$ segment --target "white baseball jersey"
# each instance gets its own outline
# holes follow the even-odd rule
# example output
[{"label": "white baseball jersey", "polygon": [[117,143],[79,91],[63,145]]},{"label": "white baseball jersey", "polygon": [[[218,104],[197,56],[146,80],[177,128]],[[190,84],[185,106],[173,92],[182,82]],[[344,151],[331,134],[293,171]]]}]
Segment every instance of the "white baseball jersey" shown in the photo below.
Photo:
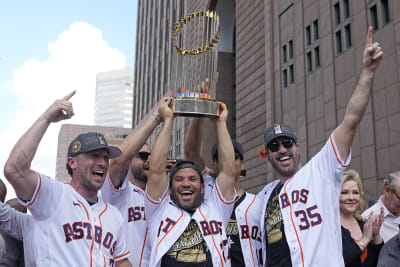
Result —
[{"label": "white baseball jersey", "polygon": [[[313,267],[313,266],[336,267],[344,266],[342,251],[341,228],[339,206],[339,200],[341,188],[341,180],[343,171],[350,161],[351,153],[349,153],[348,157],[344,163],[341,159],[332,134],[320,152],[318,153],[291,178],[286,181],[279,195],[279,202],[284,224],[284,230],[290,251],[292,266]],[[256,195],[263,200],[263,207],[260,213],[260,223],[262,230],[262,234],[264,245],[266,241],[265,224],[265,213],[268,200],[273,189],[281,182],[277,180],[266,185],[262,191]],[[267,266],[267,262],[263,265]]]},{"label": "white baseball jersey", "polygon": [[230,267],[230,262],[227,257],[228,253],[228,247],[226,235],[226,229],[234,204],[234,199],[230,201],[226,201],[223,197],[217,184],[216,184],[212,193],[208,195],[206,200],[196,210],[192,215],[186,211],[178,207],[171,199],[167,189],[160,201],[156,201],[150,198],[148,194],[145,202],[147,220],[149,231],[149,242],[151,249],[150,266],[155,267],[161,265],[161,260],[175,242],[182,234],[192,219],[195,220],[206,243],[211,255],[213,266]]},{"label": "white baseball jersey", "polygon": [[121,212],[125,226],[127,239],[127,248],[130,252],[129,260],[133,266],[148,266],[149,254],[147,257],[147,250],[145,250],[145,245],[147,237],[147,225],[145,219],[145,208],[144,210],[145,193],[142,189],[129,182],[129,171],[122,184],[118,190],[114,187],[108,175],[101,191],[103,199],[116,207]]},{"label": "white baseball jersey", "polygon": [[32,198],[29,202],[25,203],[22,200],[21,203],[27,206],[35,220],[35,237],[37,249],[37,266],[114,266],[114,262],[127,258],[130,252],[126,249],[125,234],[122,222],[122,217],[118,210],[113,206],[103,201],[99,194],[98,203],[91,205],[77,192],[69,185],[64,184],[48,177],[38,174],[38,178],[37,185]]},{"label": "white baseball jersey", "polygon": [[[259,224],[260,222],[260,210],[263,206],[263,202],[253,194],[247,192],[244,200],[232,211],[235,212],[237,226],[227,226],[236,228],[239,233],[241,249],[246,266],[262,266],[263,262],[262,251],[262,242],[261,229]],[[209,175],[206,167],[203,171],[203,175],[205,183],[205,199],[211,193],[216,179]],[[232,229],[231,231],[236,231],[236,229]],[[228,241],[228,246],[230,245]]]}]

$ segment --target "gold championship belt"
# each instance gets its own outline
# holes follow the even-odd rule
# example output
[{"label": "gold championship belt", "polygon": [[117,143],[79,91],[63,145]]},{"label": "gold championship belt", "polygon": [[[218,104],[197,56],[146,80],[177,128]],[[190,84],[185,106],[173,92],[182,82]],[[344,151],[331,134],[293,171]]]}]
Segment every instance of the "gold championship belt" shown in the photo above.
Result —
[{"label": "gold championship belt", "polygon": [[220,36],[219,16],[213,11],[198,11],[179,18],[175,25],[172,35],[172,40],[175,51],[172,56],[172,61],[171,76],[169,88],[172,88],[171,95],[174,99],[174,112],[176,115],[193,117],[202,116],[217,116],[218,106],[216,99],[217,65],[218,51],[217,46]]}]

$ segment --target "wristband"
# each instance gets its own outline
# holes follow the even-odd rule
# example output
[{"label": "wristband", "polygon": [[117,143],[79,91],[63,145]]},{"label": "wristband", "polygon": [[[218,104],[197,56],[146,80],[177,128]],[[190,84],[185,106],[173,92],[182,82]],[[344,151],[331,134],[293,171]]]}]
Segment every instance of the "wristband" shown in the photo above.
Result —
[{"label": "wristband", "polygon": [[153,115],[157,121],[158,124],[161,123],[161,118],[154,113],[151,113],[152,117]]}]

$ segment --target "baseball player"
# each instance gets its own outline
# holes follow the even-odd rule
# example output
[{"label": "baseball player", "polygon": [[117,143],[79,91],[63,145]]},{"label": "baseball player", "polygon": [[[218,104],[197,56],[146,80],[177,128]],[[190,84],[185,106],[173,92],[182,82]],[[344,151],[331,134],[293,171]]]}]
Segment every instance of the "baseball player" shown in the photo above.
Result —
[{"label": "baseball player", "polygon": [[[260,202],[256,200],[255,195],[244,191],[240,184],[241,174],[244,169],[244,154],[242,145],[235,140],[232,140],[235,156],[235,188],[237,195],[232,213],[226,230],[228,239],[229,253],[228,257],[230,258],[232,266],[262,266],[262,242],[261,233],[259,225],[259,215],[258,213]],[[213,162],[212,169],[206,168],[204,158],[201,152],[201,145],[202,141],[204,120],[201,118],[195,118],[190,122],[187,138],[185,144],[185,152],[186,158],[192,160],[202,168],[205,182],[205,199],[213,188],[215,181],[215,177],[219,174],[218,157],[218,149],[215,143],[212,147],[211,154]],[[253,217],[251,210],[255,211]]]},{"label": "baseball player", "polygon": [[22,203],[28,207],[35,221],[35,236],[37,248],[37,266],[131,266],[128,260],[129,252],[126,248],[124,230],[120,213],[115,207],[103,201],[97,191],[102,187],[108,169],[109,159],[120,155],[120,150],[115,147],[108,146],[104,136],[98,133],[88,133],[77,136],[69,145],[68,152],[67,169],[72,178],[70,185],[64,184],[30,169],[31,163],[41,139],[51,123],[70,118],[74,115],[71,102],[67,101],[76,93],[74,91],[61,100],[57,100],[48,108],[19,140],[12,150],[4,169],[5,176],[13,186]]},{"label": "baseball player", "polygon": [[223,103],[219,103],[219,117],[215,121],[217,133],[219,156],[221,169],[212,191],[203,202],[204,184],[201,169],[191,161],[185,160],[177,161],[172,167],[168,177],[165,171],[165,162],[167,158],[173,123],[172,98],[164,98],[166,105],[159,110],[160,114],[164,121],[162,128],[153,147],[147,186],[146,213],[149,230],[149,241],[151,248],[150,266],[230,266],[230,261],[227,256],[227,240],[225,231],[233,207],[235,195],[234,184],[234,153],[232,143],[227,130],[226,121],[228,113],[226,107]]},{"label": "baseball player", "polygon": [[350,162],[351,154],[351,146],[358,126],[367,107],[371,91],[374,74],[383,56],[383,51],[378,43],[372,43],[372,26],[368,31],[366,45],[363,55],[363,65],[357,85],[349,101],[343,120],[333,132],[324,146],[303,168],[300,161],[300,146],[297,138],[292,129],[284,124],[276,124],[266,129],[264,134],[265,142],[265,149],[264,153],[275,170],[278,179],[268,185],[256,196],[264,200],[260,223],[263,237],[266,247],[266,257],[265,266],[330,266],[334,267],[343,266],[340,218],[339,213],[339,200],[342,172]]},{"label": "baseball player", "polygon": [[[127,247],[130,252],[129,260],[133,266],[148,266],[149,256],[145,247],[148,232],[147,227],[144,207],[145,193],[144,191],[146,186],[149,166],[150,146],[145,142],[154,129],[161,121],[157,110],[152,114],[138,127],[133,130],[124,140],[119,147],[122,152],[120,156],[112,160],[110,164],[109,173],[101,190],[104,200],[117,207],[123,216],[123,220],[127,230],[126,237],[134,237],[127,239]],[[165,102],[160,101],[160,105]]]}]

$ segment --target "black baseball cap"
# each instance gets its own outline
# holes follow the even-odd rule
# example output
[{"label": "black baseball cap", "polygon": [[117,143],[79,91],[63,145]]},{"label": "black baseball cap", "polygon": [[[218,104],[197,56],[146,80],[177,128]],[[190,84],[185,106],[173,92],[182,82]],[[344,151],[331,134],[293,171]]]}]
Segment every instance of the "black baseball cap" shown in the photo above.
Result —
[{"label": "black baseball cap", "polygon": [[274,124],[274,125],[266,129],[264,133],[265,145],[267,145],[273,140],[278,137],[284,136],[287,137],[292,138],[297,144],[297,138],[293,131],[291,127],[285,124]]},{"label": "black baseball cap", "polygon": [[177,160],[173,166],[171,168],[169,174],[169,180],[171,185],[172,179],[177,172],[182,169],[189,168],[193,169],[194,170],[198,173],[200,177],[201,183],[204,183],[204,179],[202,173],[202,171],[199,166],[194,163],[193,161],[187,160]]},{"label": "black baseball cap", "polygon": [[[234,148],[235,153],[237,153],[241,156],[240,157],[242,161],[244,157],[244,151],[242,145],[238,142],[236,140],[232,139],[232,143]],[[217,144],[214,144],[212,147],[211,152],[213,161],[214,161],[218,159],[218,149]]]},{"label": "black baseball cap", "polygon": [[103,134],[94,132],[87,132],[89,133],[84,133],[77,136],[70,144],[68,150],[68,157],[75,157],[81,153],[85,153],[96,150],[101,149],[106,149],[109,153],[110,159],[115,158],[121,155],[121,152],[119,148],[108,145],[105,138]]}]

